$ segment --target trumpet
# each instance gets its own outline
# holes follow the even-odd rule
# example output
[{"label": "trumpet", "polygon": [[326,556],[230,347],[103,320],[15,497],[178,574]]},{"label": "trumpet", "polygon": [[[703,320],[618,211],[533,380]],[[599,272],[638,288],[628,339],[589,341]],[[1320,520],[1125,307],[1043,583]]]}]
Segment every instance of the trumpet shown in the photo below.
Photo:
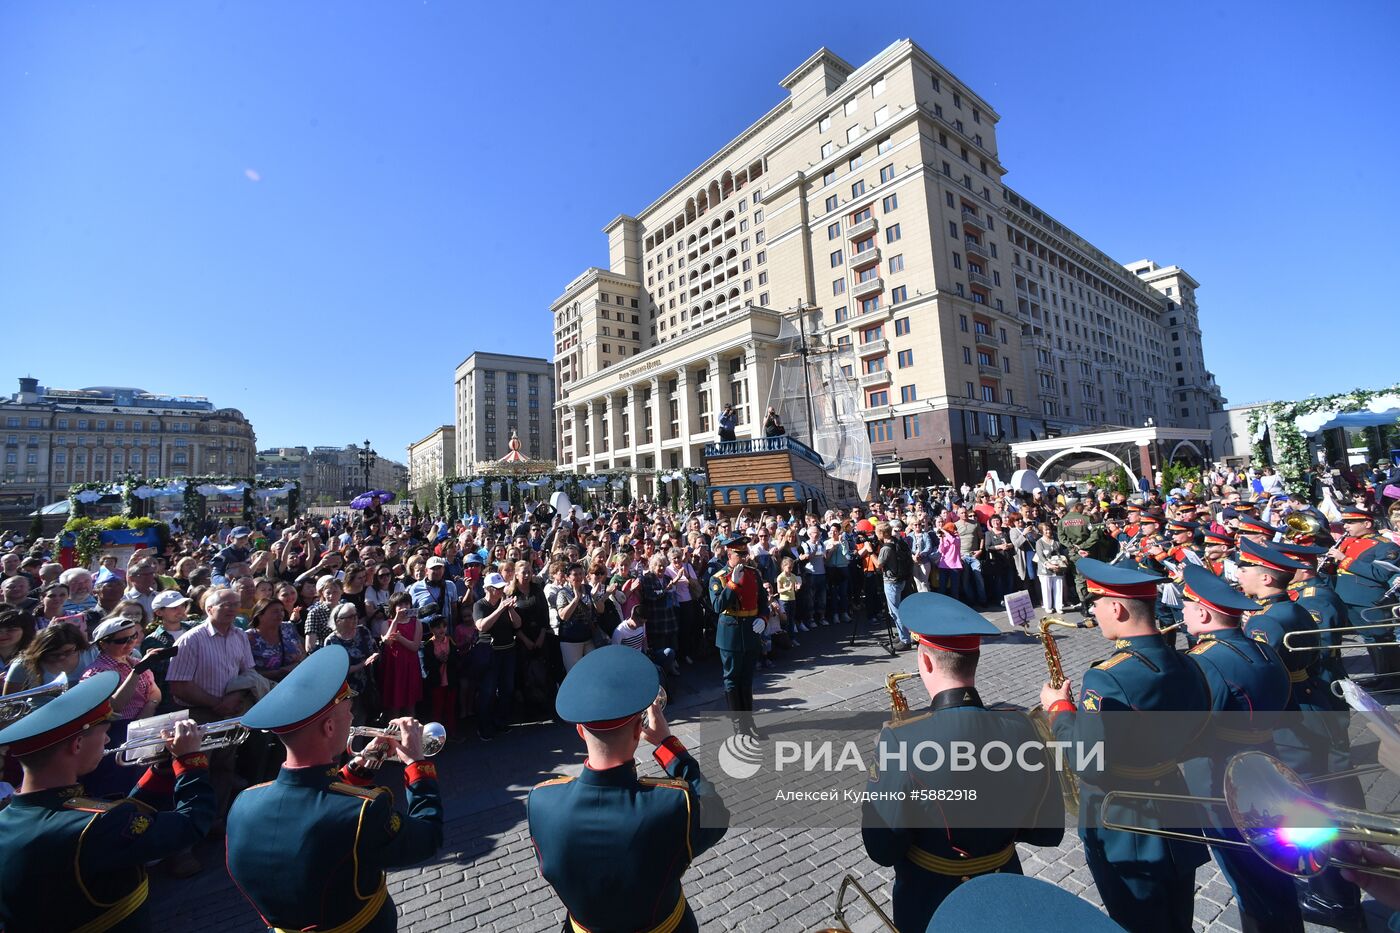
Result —
[{"label": "trumpet", "polygon": [[[103,755],[115,755],[118,764],[125,766],[135,766],[149,763],[167,755],[166,743],[174,734],[166,729],[158,735],[130,740],[120,745],[106,749]],[[200,725],[196,730],[201,739],[199,750],[206,751],[239,745],[248,739],[251,733],[237,717]],[[133,722],[133,726],[139,724],[140,720]]]},{"label": "trumpet", "polygon": [[52,698],[61,694],[69,687],[68,674],[61,673],[52,680],[41,686],[0,697],[0,726],[6,726],[22,718],[37,707],[33,701],[43,698]]},{"label": "trumpet", "polygon": [[[429,722],[423,726],[423,753],[425,757],[435,756],[445,747],[447,736],[445,728],[441,723]],[[384,728],[365,726],[352,726],[350,732],[351,738],[361,737],[373,739],[380,738],[388,738],[398,741],[402,741],[400,730],[395,726]],[[352,754],[360,754],[352,749]]]}]

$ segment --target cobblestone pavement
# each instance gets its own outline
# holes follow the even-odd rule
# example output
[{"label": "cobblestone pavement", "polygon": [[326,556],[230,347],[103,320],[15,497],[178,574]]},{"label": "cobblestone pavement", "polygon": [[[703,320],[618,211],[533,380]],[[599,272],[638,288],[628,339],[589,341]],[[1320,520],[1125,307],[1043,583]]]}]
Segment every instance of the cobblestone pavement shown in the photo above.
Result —
[{"label": "cobblestone pavement", "polygon": [[[473,740],[452,744],[439,757],[447,817],[445,846],[436,860],[390,874],[389,889],[400,910],[400,930],[554,931],[560,928],[565,915],[550,887],[539,877],[525,823],[524,797],[532,785],[553,774],[579,772],[583,747],[570,727],[543,723],[520,726],[488,745]],[[685,891],[703,929],[808,931],[830,926],[836,890],[847,873],[859,879],[887,911],[893,875],[865,857],[857,827],[845,829],[779,830],[734,829],[695,862],[685,879]],[[817,628],[773,670],[761,673],[755,692],[758,709],[869,710],[888,708],[885,674],[914,668],[911,654],[892,658],[862,627],[856,645],[847,645],[851,625]],[[196,877],[177,882],[154,870],[151,916],[156,929],[251,932],[265,929],[224,871],[222,843],[206,843],[196,851],[207,867]],[[1046,672],[1039,642],[1016,635],[984,647],[978,687],[985,701],[1033,705]],[[1079,839],[1072,828],[1056,850],[1019,846],[1024,873],[1049,880],[1097,905],[1101,903],[1087,868]],[[717,663],[712,660],[688,669],[671,693],[668,716],[682,742],[698,742],[697,712],[722,708]],[[1212,863],[1197,871],[1196,929],[1216,933],[1239,930],[1240,922],[1229,887]],[[1109,648],[1096,631],[1073,631],[1058,640],[1066,669],[1073,679]],[[854,894],[847,897],[847,921],[855,933],[884,929],[867,906]],[[1378,905],[1368,901],[1370,929],[1387,929]],[[911,706],[928,702],[916,681],[908,681]],[[660,774],[648,755],[640,755],[642,774]],[[987,616],[1004,627],[1004,613]]]}]

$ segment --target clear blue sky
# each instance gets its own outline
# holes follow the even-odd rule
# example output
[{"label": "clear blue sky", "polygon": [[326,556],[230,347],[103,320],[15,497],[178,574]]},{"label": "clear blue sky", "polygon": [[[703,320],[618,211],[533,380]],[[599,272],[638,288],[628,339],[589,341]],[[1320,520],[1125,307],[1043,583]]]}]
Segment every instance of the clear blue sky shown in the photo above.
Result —
[{"label": "clear blue sky", "polygon": [[1396,358],[1378,340],[1396,319],[1392,233],[1397,201],[1400,5],[1392,3],[934,4],[585,4],[398,2],[40,2],[0,5],[0,390],[25,373],[59,387],[121,383],[238,406],[253,420],[261,446],[350,443],[368,436],[386,456],[452,417],[452,370],[474,349],[550,355],[549,303],[583,267],[607,264],[602,225],[619,213],[638,211],[781,98],[780,78],[822,44],[857,65],[899,37],[911,37],[998,108],[1006,181],[1118,259],[1181,264],[1199,279],[1207,361],[1233,403],[1394,382]]}]

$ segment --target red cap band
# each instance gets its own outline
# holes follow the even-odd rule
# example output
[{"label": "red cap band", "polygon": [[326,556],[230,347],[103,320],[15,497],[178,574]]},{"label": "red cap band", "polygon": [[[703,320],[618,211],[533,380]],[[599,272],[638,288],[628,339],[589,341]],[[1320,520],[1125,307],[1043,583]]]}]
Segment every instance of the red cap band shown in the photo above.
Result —
[{"label": "red cap band", "polygon": [[1207,607],[1212,610],[1231,617],[1242,617],[1244,610],[1219,606],[1208,600],[1203,598],[1182,580],[1182,588],[1184,597]]},{"label": "red cap band", "polygon": [[1101,596],[1128,599],[1155,600],[1158,594],[1157,583],[1153,582],[1108,585],[1086,578],[1086,587],[1089,592]]},{"label": "red cap band", "polygon": [[92,726],[109,720],[111,716],[110,702],[104,701],[80,717],[53,729],[30,738],[12,743],[9,747],[9,755],[20,757],[34,753],[58,744],[85,731]]},{"label": "red cap band", "polygon": [[976,635],[970,636],[952,636],[944,637],[920,636],[919,643],[933,650],[953,653],[968,654],[980,653],[981,637]]}]

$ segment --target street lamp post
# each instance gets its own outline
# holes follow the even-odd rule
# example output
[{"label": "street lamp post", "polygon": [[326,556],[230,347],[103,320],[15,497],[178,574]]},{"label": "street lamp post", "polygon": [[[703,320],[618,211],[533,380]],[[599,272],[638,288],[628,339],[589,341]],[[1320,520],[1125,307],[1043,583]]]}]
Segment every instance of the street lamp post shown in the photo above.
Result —
[{"label": "street lamp post", "polygon": [[366,491],[370,490],[370,474],[373,467],[377,460],[377,453],[372,449],[370,440],[366,439],[363,443],[363,448],[358,455]]}]

